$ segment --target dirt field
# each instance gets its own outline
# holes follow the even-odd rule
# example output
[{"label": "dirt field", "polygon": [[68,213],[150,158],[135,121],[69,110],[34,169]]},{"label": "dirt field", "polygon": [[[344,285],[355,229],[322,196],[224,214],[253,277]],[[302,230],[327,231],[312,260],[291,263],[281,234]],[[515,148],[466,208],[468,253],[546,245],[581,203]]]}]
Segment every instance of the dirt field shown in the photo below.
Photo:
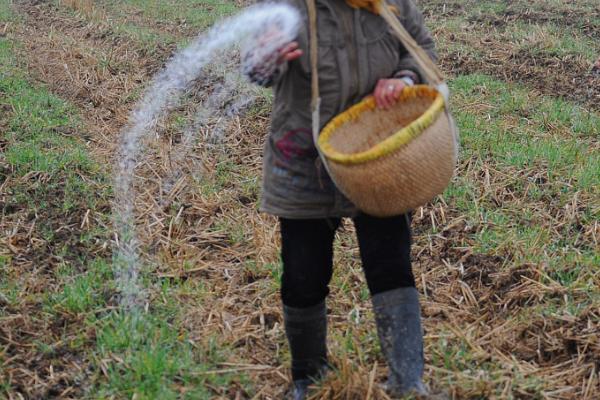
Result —
[{"label": "dirt field", "polygon": [[[169,153],[179,134],[175,124],[164,126],[138,169],[136,212],[145,263],[141,279],[146,300],[139,314],[122,309],[112,267],[111,176],[119,134],[144,87],[175,50],[200,31],[244,5],[244,1],[106,0],[0,0],[0,377],[0,398],[15,399],[199,399],[281,399],[289,382],[289,355],[283,331],[278,288],[280,269],[276,220],[257,211],[262,145],[269,122],[270,95],[266,92],[246,117],[232,120],[222,144],[197,147],[184,175],[167,195],[161,195],[161,178],[170,170]],[[414,213],[414,266],[423,303],[428,386],[455,399],[600,399],[600,73],[591,70],[600,53],[600,5],[596,0],[418,1],[437,40],[441,66],[450,78],[453,110],[461,131],[461,157],[455,179],[444,195]],[[360,268],[352,224],[346,223],[336,242],[335,275],[331,286],[329,342],[335,371],[316,387],[314,399],[389,399],[379,387],[387,371],[377,343],[367,288]],[[185,118],[190,117],[191,103],[176,111]]]}]

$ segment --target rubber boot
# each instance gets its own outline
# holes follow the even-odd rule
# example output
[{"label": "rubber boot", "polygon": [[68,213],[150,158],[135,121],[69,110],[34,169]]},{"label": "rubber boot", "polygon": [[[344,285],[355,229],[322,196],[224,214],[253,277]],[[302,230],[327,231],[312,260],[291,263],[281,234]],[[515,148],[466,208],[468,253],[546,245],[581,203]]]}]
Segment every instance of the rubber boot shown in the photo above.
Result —
[{"label": "rubber boot", "polygon": [[310,308],[296,308],[284,306],[284,326],[292,357],[291,367],[292,371],[293,385],[290,397],[294,400],[302,400],[306,398],[310,384],[321,377],[327,369],[327,356],[326,335],[327,327],[326,306],[324,301]]},{"label": "rubber boot", "polygon": [[423,334],[421,329],[420,308],[418,297],[418,291],[413,287],[404,287],[376,294],[372,299],[380,345],[388,363],[389,375],[386,389],[391,395],[401,397],[411,394],[416,395],[427,395],[427,390],[422,382],[424,367],[423,344]]}]

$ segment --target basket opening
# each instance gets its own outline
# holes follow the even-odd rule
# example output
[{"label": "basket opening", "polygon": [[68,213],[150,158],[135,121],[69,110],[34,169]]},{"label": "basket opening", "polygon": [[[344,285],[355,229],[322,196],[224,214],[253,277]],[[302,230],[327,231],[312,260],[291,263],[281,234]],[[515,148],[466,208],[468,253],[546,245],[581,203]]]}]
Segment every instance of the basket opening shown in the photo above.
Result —
[{"label": "basket opening", "polygon": [[340,153],[349,155],[363,152],[368,150],[391,136],[417,119],[427,110],[431,107],[435,99],[433,96],[410,96],[397,102],[394,107],[389,110],[374,108],[362,113],[359,118],[347,121],[336,129],[329,138],[329,143],[334,150]]}]

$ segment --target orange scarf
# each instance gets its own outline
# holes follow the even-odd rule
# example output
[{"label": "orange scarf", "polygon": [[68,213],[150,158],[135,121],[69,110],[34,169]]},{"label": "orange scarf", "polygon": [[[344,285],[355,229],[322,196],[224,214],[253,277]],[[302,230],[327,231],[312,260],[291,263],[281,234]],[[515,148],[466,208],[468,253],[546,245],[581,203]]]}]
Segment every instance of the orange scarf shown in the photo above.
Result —
[{"label": "orange scarf", "polygon": [[353,8],[363,8],[375,14],[379,14],[379,8],[381,1],[382,0],[345,0],[348,5]]}]

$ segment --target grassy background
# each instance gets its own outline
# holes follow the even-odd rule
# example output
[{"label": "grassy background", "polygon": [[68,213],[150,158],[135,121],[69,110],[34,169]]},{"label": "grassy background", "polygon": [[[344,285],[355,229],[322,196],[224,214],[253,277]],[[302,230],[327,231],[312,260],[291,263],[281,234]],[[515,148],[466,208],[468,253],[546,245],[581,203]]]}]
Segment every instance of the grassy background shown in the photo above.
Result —
[{"label": "grassy background", "polygon": [[[34,398],[280,398],[288,383],[289,354],[284,340],[277,289],[280,270],[274,221],[255,210],[259,189],[260,154],[268,117],[268,96],[244,119],[233,125],[221,150],[198,149],[205,167],[202,176],[190,180],[168,209],[148,212],[138,219],[149,256],[141,278],[147,300],[139,312],[121,310],[111,265],[110,202],[110,167],[118,132],[145,83],[179,45],[241,5],[235,2],[195,1],[105,1],[65,0],[29,5],[0,0],[0,61],[0,195],[2,206],[0,257],[0,396]],[[414,260],[424,306],[428,384],[457,398],[593,399],[600,390],[598,359],[600,198],[599,151],[600,120],[594,91],[581,89],[595,82],[588,69],[600,51],[600,11],[595,1],[559,2],[526,1],[504,2],[420,1],[439,46],[443,67],[450,73],[454,112],[461,131],[461,159],[456,177],[442,198],[415,213]],[[371,382],[384,376],[352,228],[347,224],[338,236],[330,313],[331,350],[337,369],[320,387],[316,398],[386,398]],[[146,170],[140,170],[140,186],[155,185]]]}]

